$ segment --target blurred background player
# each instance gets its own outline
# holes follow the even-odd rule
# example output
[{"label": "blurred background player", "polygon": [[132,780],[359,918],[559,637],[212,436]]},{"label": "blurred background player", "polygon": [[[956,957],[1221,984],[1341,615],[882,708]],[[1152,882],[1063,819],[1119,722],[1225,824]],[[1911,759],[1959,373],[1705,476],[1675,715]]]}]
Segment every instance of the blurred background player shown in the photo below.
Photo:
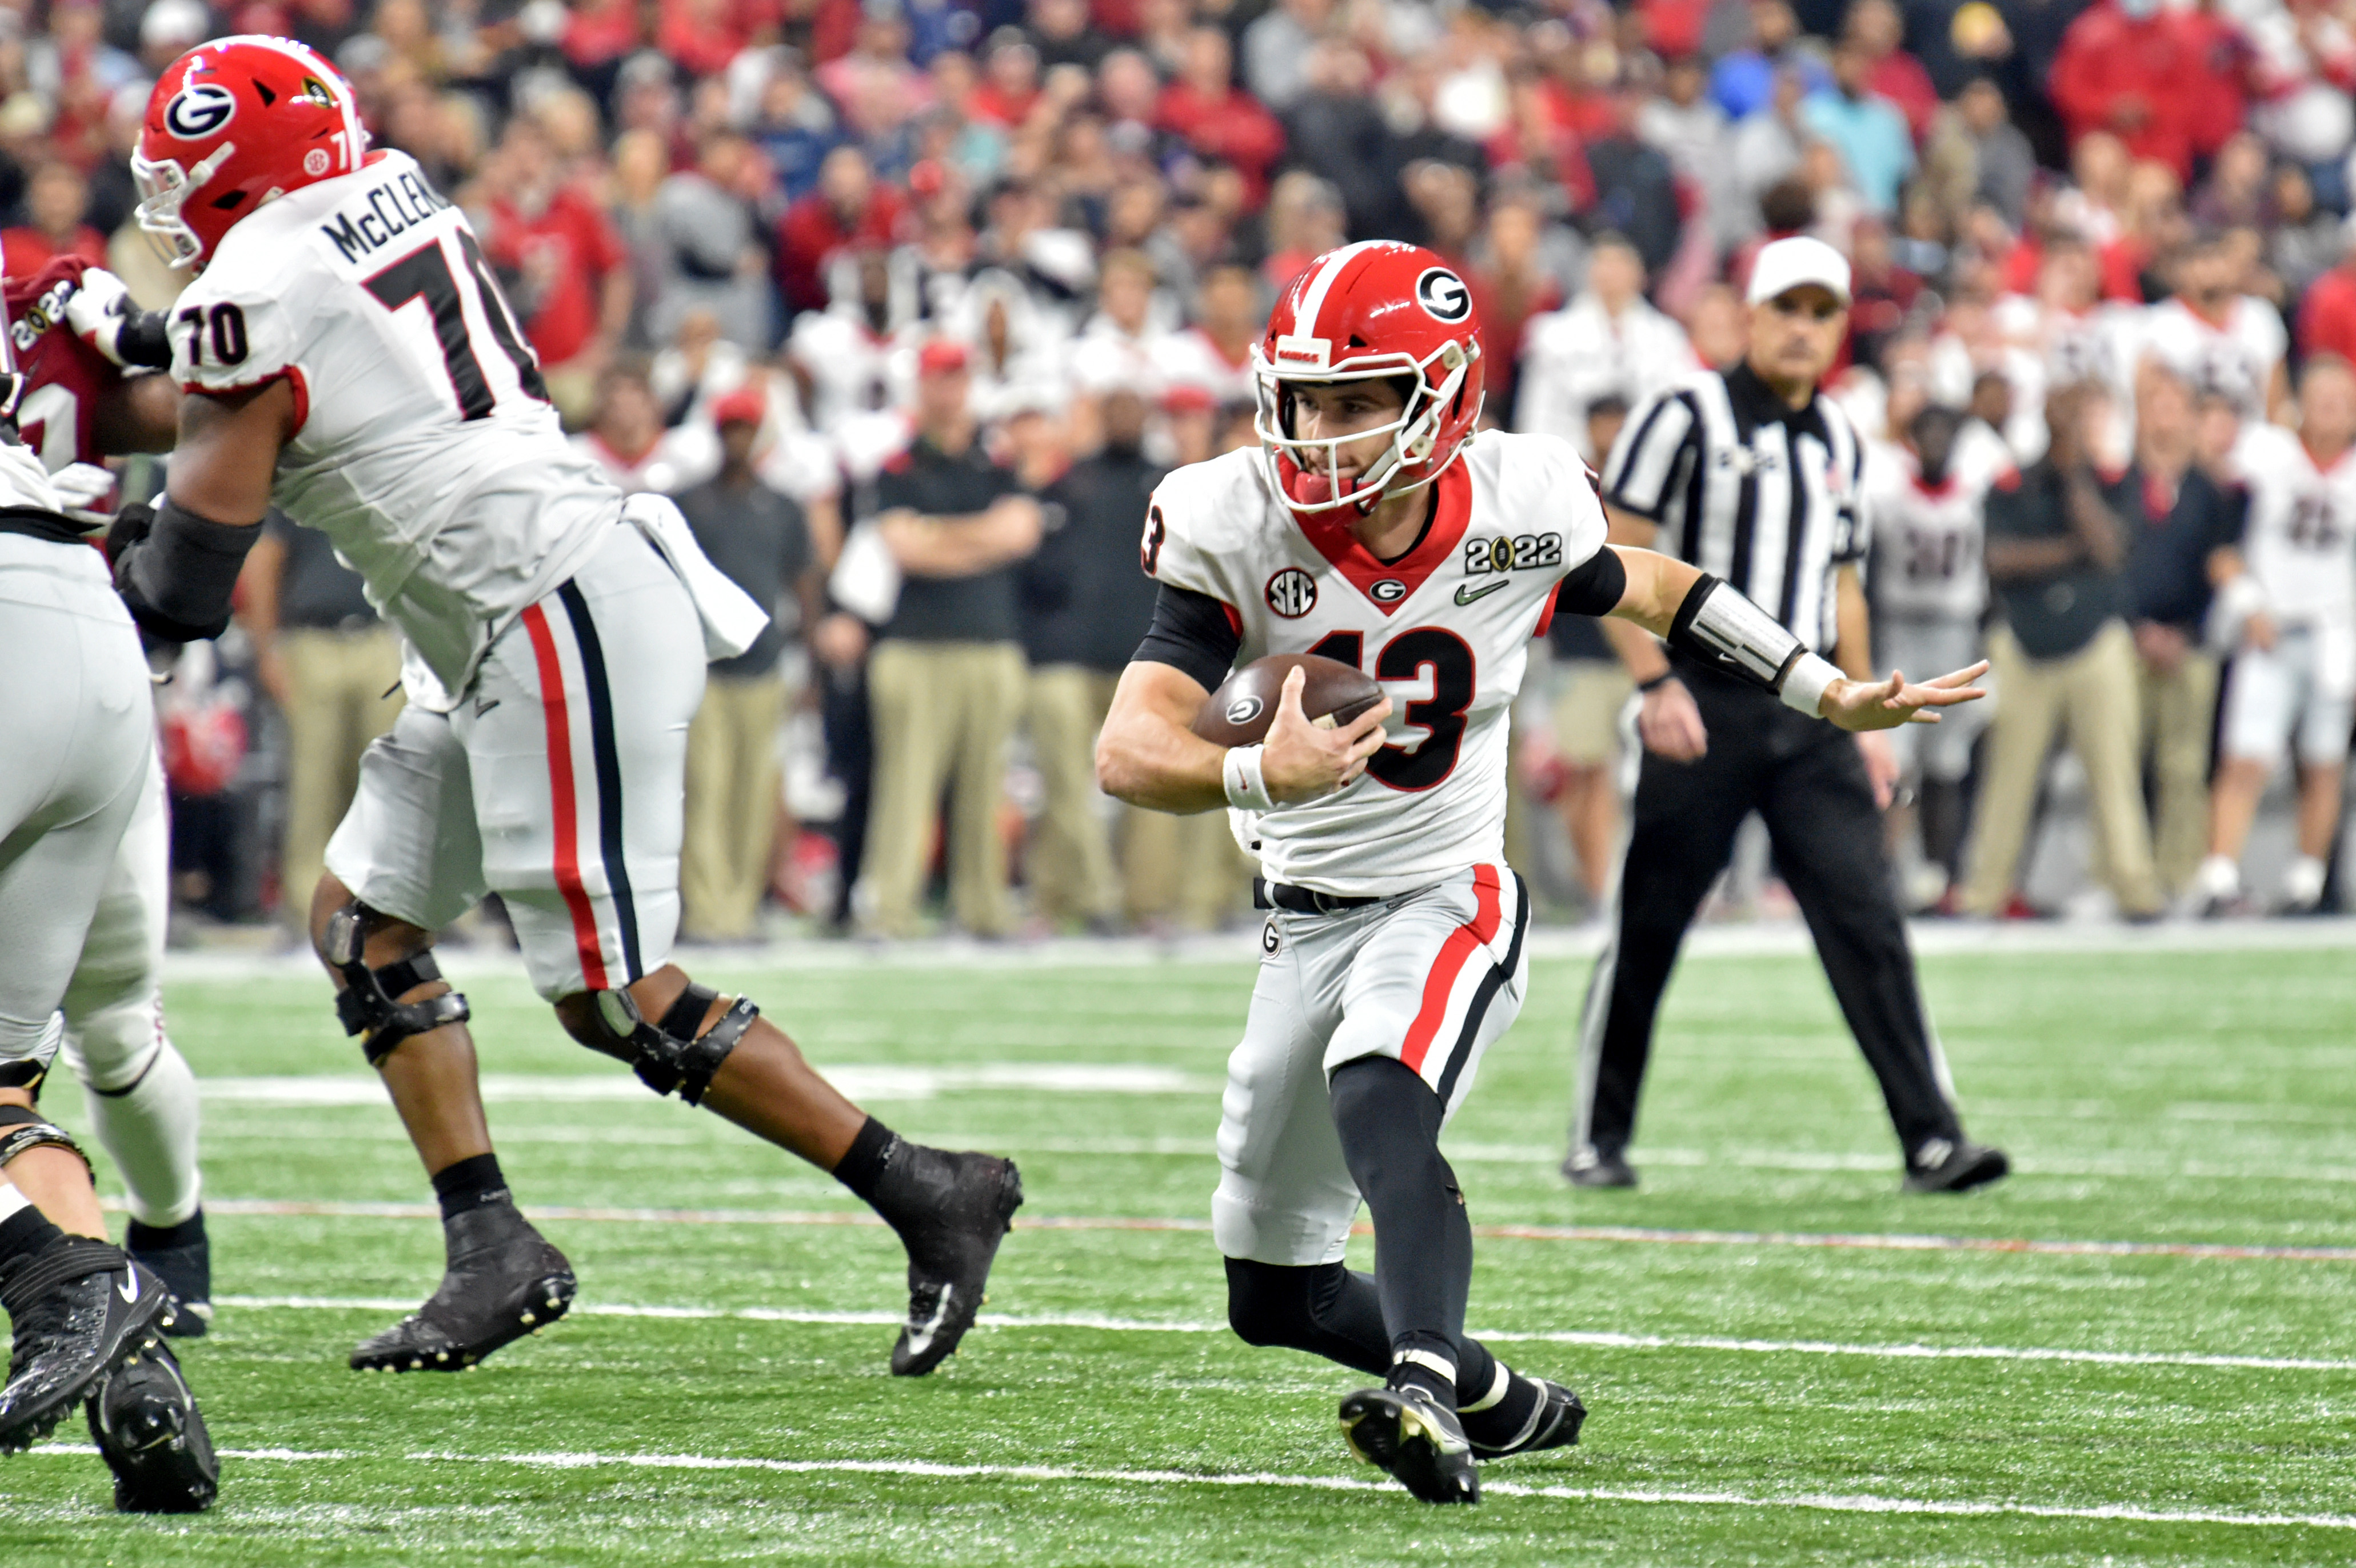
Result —
[{"label": "blurred background player", "polygon": [[[1922,407],[1908,423],[1903,441],[1869,446],[1864,490],[1874,537],[1874,628],[1878,664],[1897,669],[1936,670],[1960,667],[1981,657],[1981,623],[1988,596],[1983,555],[1985,499],[1991,483],[2012,467],[2010,454],[1990,427],[1955,410],[1933,404]],[[1907,727],[1890,737],[1899,770],[1899,798],[1890,810],[1893,848],[1902,856],[1914,849],[1907,829],[1920,823],[1920,858],[1912,862],[1928,873],[1921,887],[1909,890],[1911,908],[1942,901],[1959,878],[1972,749],[1987,720],[1981,704],[1949,713],[1936,728]]]},{"label": "blurred background player", "polygon": [[2220,767],[2212,788],[2209,848],[2192,891],[2202,912],[2214,914],[2236,909],[2244,899],[2239,862],[2268,779],[2286,750],[2297,770],[2297,856],[2285,873],[2278,901],[2284,912],[2312,913],[2321,901],[2341,809],[2344,770],[2356,714],[2356,460],[2348,455],[2356,437],[2356,371],[2336,355],[2319,355],[2307,363],[2299,381],[2297,431],[2256,421],[2244,424],[2232,463],[2250,498],[2241,552],[2248,571],[2230,577],[2220,591],[2218,613],[2231,620],[2224,640],[2236,646],[2223,699]]}]

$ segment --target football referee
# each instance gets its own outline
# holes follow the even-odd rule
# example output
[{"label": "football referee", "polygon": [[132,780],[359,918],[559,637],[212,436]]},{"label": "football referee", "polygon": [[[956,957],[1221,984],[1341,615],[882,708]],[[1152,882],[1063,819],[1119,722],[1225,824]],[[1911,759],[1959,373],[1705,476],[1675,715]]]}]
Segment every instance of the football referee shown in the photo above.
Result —
[{"label": "football referee", "polygon": [[[1643,693],[1639,729],[1644,749],[1613,933],[1591,976],[1580,1026],[1580,1071],[1567,1178],[1581,1187],[1630,1187],[1637,1179],[1626,1157],[1658,1004],[1688,923],[1730,857],[1739,825],[1755,810],[1767,825],[1778,868],[1805,917],[1844,1015],[1880,1086],[1904,1156],[1909,1191],[1958,1191],[2006,1175],[2005,1154],[1966,1139],[1917,979],[1878,814],[1897,773],[1885,735],[1848,735],[1785,708],[1772,693],[1663,645],[1630,624],[1603,623]],[[1748,357],[1729,370],[1697,372],[1648,400],[1631,415],[1608,460],[1602,487],[1615,542],[1663,549],[1729,581],[1853,678],[1872,678],[1862,562],[1871,530],[1859,507],[1860,441],[1842,411],[1816,389],[1846,331],[1851,270],[1837,251],[1803,236],[1762,248],[1750,279]]]}]

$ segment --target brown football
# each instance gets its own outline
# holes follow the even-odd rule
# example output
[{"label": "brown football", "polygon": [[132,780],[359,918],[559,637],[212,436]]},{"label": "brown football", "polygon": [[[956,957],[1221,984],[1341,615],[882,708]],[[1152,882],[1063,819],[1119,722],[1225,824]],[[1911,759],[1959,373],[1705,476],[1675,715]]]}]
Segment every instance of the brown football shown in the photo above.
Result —
[{"label": "brown football", "polygon": [[1352,665],[1312,655],[1275,655],[1261,658],[1237,671],[1207,699],[1192,725],[1193,733],[1223,747],[1256,744],[1266,738],[1286,676],[1296,666],[1304,669],[1301,709],[1312,722],[1326,727],[1346,724],[1379,702],[1384,695],[1376,682]]}]

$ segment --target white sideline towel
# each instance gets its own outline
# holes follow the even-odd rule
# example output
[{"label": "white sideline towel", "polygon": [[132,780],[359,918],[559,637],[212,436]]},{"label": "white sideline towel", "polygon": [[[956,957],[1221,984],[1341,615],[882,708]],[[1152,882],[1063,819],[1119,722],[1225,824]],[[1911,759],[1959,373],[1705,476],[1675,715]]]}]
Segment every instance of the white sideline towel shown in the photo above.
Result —
[{"label": "white sideline towel", "polygon": [[890,622],[895,612],[903,581],[900,568],[884,540],[879,524],[872,518],[859,521],[849,532],[828,585],[834,602],[872,625],[881,626]]},{"label": "white sideline towel", "polygon": [[630,496],[623,510],[624,518],[638,529],[666,559],[689,591],[702,625],[707,661],[734,657],[750,649],[766,626],[770,617],[744,592],[709,561],[674,503],[667,496],[650,492]]}]

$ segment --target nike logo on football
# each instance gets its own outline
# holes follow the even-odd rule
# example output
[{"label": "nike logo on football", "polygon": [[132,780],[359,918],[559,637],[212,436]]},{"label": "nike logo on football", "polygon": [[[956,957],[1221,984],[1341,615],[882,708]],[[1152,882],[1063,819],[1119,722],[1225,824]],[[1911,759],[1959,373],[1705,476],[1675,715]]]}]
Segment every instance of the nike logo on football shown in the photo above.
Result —
[{"label": "nike logo on football", "polygon": [[1455,592],[1454,601],[1460,606],[1469,605],[1485,596],[1507,586],[1510,580],[1501,579],[1477,588],[1469,583],[1460,585]]},{"label": "nike logo on football", "polygon": [[135,1267],[127,1270],[125,1282],[117,1285],[118,1294],[126,1304],[135,1303],[139,1294],[137,1271]]},{"label": "nike logo on football", "polygon": [[913,1355],[921,1355],[927,1350],[935,1336],[948,1316],[954,1289],[953,1285],[945,1285],[942,1289],[938,1305],[931,1318],[921,1326],[912,1320],[908,1327],[908,1349]]}]

